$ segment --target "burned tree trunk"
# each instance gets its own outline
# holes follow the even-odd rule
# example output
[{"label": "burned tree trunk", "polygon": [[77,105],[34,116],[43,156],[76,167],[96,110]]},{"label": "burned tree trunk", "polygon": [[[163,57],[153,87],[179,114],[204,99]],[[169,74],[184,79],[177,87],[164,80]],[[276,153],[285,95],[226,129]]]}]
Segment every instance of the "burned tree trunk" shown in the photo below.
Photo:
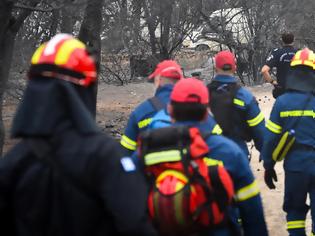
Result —
[{"label": "burned tree trunk", "polygon": [[62,33],[67,33],[72,34],[73,32],[74,26],[77,20],[75,16],[79,9],[71,3],[71,0],[65,0],[66,5],[61,9],[61,16],[60,29]]},{"label": "burned tree trunk", "polygon": [[[100,63],[101,59],[101,38],[100,38],[102,19],[102,14],[103,0],[89,0],[85,11],[85,15],[80,29],[79,35],[79,39],[85,43],[89,48],[97,63],[97,70],[99,70]],[[94,109],[94,117],[96,114],[97,92],[97,84],[95,84],[94,93],[95,108]]]},{"label": "burned tree trunk", "polygon": [[172,18],[174,2],[172,1],[167,0],[165,1],[160,2],[160,7],[161,27],[161,36],[160,43],[161,47],[160,52],[163,59],[168,59],[170,58],[169,49],[170,41],[169,43],[170,37],[171,22]]},{"label": "burned tree trunk", "polygon": [[3,148],[4,142],[5,132],[3,120],[2,108],[3,98],[8,78],[8,73],[10,64],[9,61],[10,54],[8,49],[8,43],[11,44],[14,42],[7,40],[8,31],[13,23],[12,13],[13,7],[13,2],[9,1],[0,1],[0,21],[2,22],[0,26],[0,52],[1,50],[0,59],[0,155],[2,155]]},{"label": "burned tree trunk", "polygon": [[[0,59],[0,155],[2,155],[4,142],[5,132],[3,120],[3,100],[5,91],[9,76],[15,42],[15,38],[25,19],[29,16],[32,11],[27,9],[20,12],[16,19],[12,14],[14,6],[16,1],[8,1],[1,1],[0,6],[0,22],[2,22],[0,29],[0,52],[1,50]],[[36,6],[40,0],[33,0],[28,2],[30,6]]]}]

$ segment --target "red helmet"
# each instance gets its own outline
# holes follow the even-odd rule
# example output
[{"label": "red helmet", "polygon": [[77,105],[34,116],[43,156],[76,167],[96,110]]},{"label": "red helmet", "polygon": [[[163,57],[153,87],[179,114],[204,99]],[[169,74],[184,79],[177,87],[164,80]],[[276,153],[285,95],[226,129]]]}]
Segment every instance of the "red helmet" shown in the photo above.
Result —
[{"label": "red helmet", "polygon": [[171,101],[175,102],[184,103],[191,103],[208,104],[209,102],[209,96],[208,91],[206,87],[203,83],[203,82],[197,79],[193,78],[187,78],[181,80],[175,84],[174,88],[171,94]]},{"label": "red helmet", "polygon": [[67,34],[58,34],[49,41],[41,45],[34,53],[31,60],[30,75],[40,75],[54,78],[63,79],[82,86],[88,86],[95,81],[96,81],[97,77],[96,67],[94,59],[90,56],[86,48],[85,44],[72,36]]}]

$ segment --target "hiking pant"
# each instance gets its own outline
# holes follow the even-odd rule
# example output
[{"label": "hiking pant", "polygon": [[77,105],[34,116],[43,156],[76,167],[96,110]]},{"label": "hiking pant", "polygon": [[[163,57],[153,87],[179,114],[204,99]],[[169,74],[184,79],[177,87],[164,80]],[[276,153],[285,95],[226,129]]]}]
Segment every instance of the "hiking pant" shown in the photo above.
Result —
[{"label": "hiking pant", "polygon": [[[315,232],[314,224],[315,220],[315,165],[311,165],[303,171],[285,171],[285,191],[283,209],[287,214],[286,218],[287,220],[287,229],[290,236],[305,236],[305,223],[306,215],[309,209],[311,209],[312,221],[312,231]],[[307,193],[310,197],[310,206],[306,205]]]}]

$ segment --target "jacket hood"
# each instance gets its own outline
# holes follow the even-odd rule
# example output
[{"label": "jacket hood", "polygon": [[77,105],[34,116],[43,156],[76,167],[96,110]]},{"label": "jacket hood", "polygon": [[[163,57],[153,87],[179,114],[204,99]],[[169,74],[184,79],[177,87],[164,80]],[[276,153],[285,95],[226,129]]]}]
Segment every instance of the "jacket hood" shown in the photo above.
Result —
[{"label": "jacket hood", "polygon": [[307,68],[303,66],[298,66],[295,68],[293,67],[286,79],[286,89],[293,90],[295,90],[305,92],[314,92],[315,90],[315,74],[314,70]]},{"label": "jacket hood", "polygon": [[30,79],[21,102],[19,106],[13,122],[12,131],[12,137],[40,137],[53,135],[57,127],[62,123],[67,122],[79,132],[85,134],[98,132],[99,130],[96,125],[92,114],[94,110],[93,101],[93,93],[92,88],[88,87],[88,88],[81,87],[62,80],[50,78],[51,79],[38,77]]}]

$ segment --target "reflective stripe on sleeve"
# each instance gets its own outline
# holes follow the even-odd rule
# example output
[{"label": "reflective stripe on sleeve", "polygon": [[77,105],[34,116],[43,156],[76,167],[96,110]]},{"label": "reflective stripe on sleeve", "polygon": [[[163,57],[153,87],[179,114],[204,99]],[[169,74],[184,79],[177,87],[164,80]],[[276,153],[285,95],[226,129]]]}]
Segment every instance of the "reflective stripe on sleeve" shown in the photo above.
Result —
[{"label": "reflective stripe on sleeve", "polygon": [[152,118],[148,118],[143,120],[142,120],[138,122],[138,125],[139,129],[143,128],[147,126],[152,122]]},{"label": "reflective stripe on sleeve", "polygon": [[287,223],[287,227],[288,231],[290,229],[294,229],[305,228],[305,220],[298,220],[296,221],[288,221]]},{"label": "reflective stripe on sleeve", "polygon": [[280,134],[282,131],[282,127],[279,125],[275,123],[270,120],[267,120],[266,124],[266,128],[272,132],[278,134]]},{"label": "reflective stripe on sleeve", "polygon": [[245,102],[239,99],[234,98],[233,101],[234,104],[241,106],[245,106]]},{"label": "reflective stripe on sleeve", "polygon": [[212,130],[212,132],[210,133],[220,135],[222,134],[222,130],[220,126],[217,124],[216,124]]},{"label": "reflective stripe on sleeve", "polygon": [[204,160],[204,161],[207,166],[218,166],[216,165],[220,166],[223,166],[223,162],[218,160],[206,157],[202,159]]},{"label": "reflective stripe on sleeve", "polygon": [[262,112],[260,112],[255,118],[248,120],[247,121],[248,125],[251,127],[252,127],[256,126],[264,120],[264,116]]},{"label": "reflective stripe on sleeve", "polygon": [[121,139],[120,144],[127,149],[132,150],[130,151],[135,151],[137,146],[137,143],[129,138],[125,135],[123,135]]},{"label": "reflective stripe on sleeve", "polygon": [[257,183],[256,180],[250,184],[242,188],[237,191],[236,196],[237,201],[244,201],[249,199],[259,194],[260,191]]},{"label": "reflective stripe on sleeve", "polygon": [[315,114],[313,110],[295,110],[291,111],[284,111],[280,112],[280,117],[284,118],[287,117],[299,117],[303,116],[308,117],[313,117],[314,119],[315,115]]}]

